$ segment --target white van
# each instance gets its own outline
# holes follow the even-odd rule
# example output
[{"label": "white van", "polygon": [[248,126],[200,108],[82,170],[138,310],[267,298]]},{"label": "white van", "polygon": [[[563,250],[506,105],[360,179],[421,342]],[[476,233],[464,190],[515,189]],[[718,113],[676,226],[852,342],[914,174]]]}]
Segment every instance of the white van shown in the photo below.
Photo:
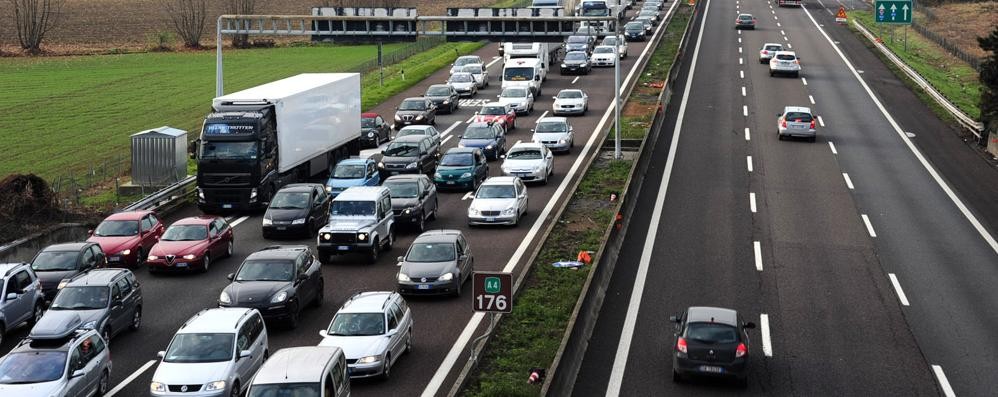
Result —
[{"label": "white van", "polygon": [[340,347],[315,347],[295,347],[278,350],[261,367],[254,378],[247,393],[247,397],[288,396],[343,397],[351,395],[345,355]]},{"label": "white van", "polygon": [[510,59],[531,58],[539,59],[547,70],[552,61],[552,51],[553,47],[548,43],[540,43],[534,42],[532,43],[504,43],[504,62],[508,62]]},{"label": "white van", "polygon": [[504,89],[510,87],[525,87],[529,88],[535,98],[541,96],[541,87],[542,83],[546,78],[546,68],[541,60],[534,58],[514,58],[504,64],[502,78],[501,88]]}]

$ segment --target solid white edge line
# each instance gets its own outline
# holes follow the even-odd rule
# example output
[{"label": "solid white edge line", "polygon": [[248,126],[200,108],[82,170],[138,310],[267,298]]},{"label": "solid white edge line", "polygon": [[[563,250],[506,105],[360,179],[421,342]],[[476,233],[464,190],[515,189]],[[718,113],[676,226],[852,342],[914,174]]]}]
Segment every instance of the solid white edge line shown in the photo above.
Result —
[{"label": "solid white edge line", "polygon": [[749,196],[750,202],[750,209],[752,213],[756,213],[757,211],[756,199],[756,195],[754,192],[750,192]]},{"label": "solid white edge line", "polygon": [[909,306],[909,302],[898,280],[898,279],[894,273],[889,273],[888,275],[893,286],[898,296],[899,300],[903,306]]},{"label": "solid white edge line", "polygon": [[852,182],[850,177],[849,177],[848,173],[842,173],[844,179],[847,186],[850,190],[854,190],[854,186]]},{"label": "solid white edge line", "polygon": [[768,314],[760,314],[760,331],[762,339],[763,352],[766,357],[772,357],[772,344],[771,339],[769,322],[769,318]]},{"label": "solid white edge line", "polygon": [[748,172],[753,172],[753,167],[752,156],[747,156],[746,160],[747,162],[747,166]]},{"label": "solid white edge line", "polygon": [[243,216],[231,222],[229,222],[230,227],[234,227],[238,225],[243,222],[249,218],[249,216]]},{"label": "solid white edge line", "polygon": [[[626,367],[631,344],[652,254],[654,244],[660,224],[662,212],[675,159],[686,109],[704,33],[711,0],[707,0],[705,5],[696,45],[694,51],[675,126],[665,167],[646,236],[636,275],[635,280],[617,348],[612,364],[612,368],[605,396],[610,397],[615,397],[619,396]],[[673,7],[680,2],[674,0]]]},{"label": "solid white edge line", "polygon": [[914,145],[876,96],[858,72],[826,33],[819,25],[808,10],[804,7],[804,11],[815,26],[833,48],[853,74],[858,81],[898,135],[948,197],[968,220],[994,252],[998,254],[998,242],[984,227],[976,217],[971,213],[969,209],[942,178],[935,169]]},{"label": "solid white edge line", "polygon": [[521,143],[523,141],[521,140],[517,140],[514,144],[514,146]]},{"label": "solid white edge line", "polygon": [[472,115],[469,119],[464,122],[469,123],[470,123],[474,120],[475,116],[476,115]]},{"label": "solid white edge line", "polygon": [[956,395],[951,386],[946,376],[943,371],[942,367],[938,365],[932,365],[932,369],[939,383],[945,397],[955,397]]},{"label": "solid white edge line", "polygon": [[454,135],[448,135],[450,136],[446,136],[441,142],[441,144],[444,144],[454,137]]},{"label": "solid white edge line", "polygon": [[755,266],[757,271],[763,271],[763,267],[761,247],[761,242],[757,241],[753,241],[754,258]]},{"label": "solid white edge line", "polygon": [[131,374],[107,393],[103,396],[107,397],[111,397],[125,388],[129,384],[133,381],[143,373],[158,362],[158,360],[150,360],[142,366],[137,370]]},{"label": "solid white edge line", "polygon": [[745,139],[746,141],[750,141],[751,140],[750,131],[749,127],[746,127],[745,130]]},{"label": "solid white edge line", "polygon": [[818,121],[821,126],[821,127],[825,127],[825,122],[824,124],[823,119],[820,115],[818,116],[817,117]]},{"label": "solid white edge line", "polygon": [[867,214],[861,214],[862,219],[867,229],[870,236],[871,237],[876,239],[877,235],[869,218]]},{"label": "solid white edge line", "polygon": [[451,126],[441,133],[441,136],[446,136],[458,126],[463,122],[459,121],[455,121]]},{"label": "solid white edge line", "polygon": [[[424,397],[431,397],[435,396],[472,338],[472,337],[484,318],[483,312],[475,312],[444,358],[420,395]],[[614,111],[615,104],[611,102],[580,155],[576,159],[569,171],[565,174],[562,182],[538,217],[538,220],[546,219],[567,189],[570,182],[581,166],[587,154],[597,145],[596,139],[610,118]],[[501,272],[512,272],[530,245],[534,237],[542,227],[543,222],[535,221],[521,243]],[[637,69],[632,69],[622,83],[621,90],[633,79]],[[645,58],[650,52],[650,46],[645,46],[638,60]],[[673,12],[679,1],[674,1],[666,16]],[[662,30],[665,24],[660,24],[656,30],[656,35]]]},{"label": "solid white edge line", "polygon": [[828,142],[831,151],[832,153],[837,155],[838,153],[836,148],[833,142],[831,141]]},{"label": "solid white edge line", "polygon": [[748,115],[748,109],[747,105],[743,105],[743,114],[746,118]]}]

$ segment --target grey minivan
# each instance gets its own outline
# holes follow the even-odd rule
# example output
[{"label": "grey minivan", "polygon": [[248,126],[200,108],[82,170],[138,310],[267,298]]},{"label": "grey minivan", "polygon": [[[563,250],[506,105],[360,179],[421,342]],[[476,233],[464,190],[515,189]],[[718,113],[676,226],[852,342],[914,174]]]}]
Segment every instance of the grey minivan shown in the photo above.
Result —
[{"label": "grey minivan", "polygon": [[28,264],[22,263],[11,263],[7,264],[0,264],[0,287],[3,293],[0,297],[0,344],[2,344],[6,332],[23,324],[32,324],[41,318],[44,308],[44,300],[40,282]]},{"label": "grey minivan", "polygon": [[346,397],[350,395],[350,382],[348,376],[347,364],[343,350],[337,347],[304,346],[281,349],[275,352],[264,364],[255,375],[246,397],[306,396],[321,397]]},{"label": "grey minivan", "polygon": [[115,268],[93,270],[79,275],[71,279],[61,288],[42,318],[47,320],[56,321],[60,318],[78,316],[82,319],[81,328],[98,330],[106,341],[126,329],[137,330],[140,326],[143,302],[140,286],[133,273],[129,269]]}]

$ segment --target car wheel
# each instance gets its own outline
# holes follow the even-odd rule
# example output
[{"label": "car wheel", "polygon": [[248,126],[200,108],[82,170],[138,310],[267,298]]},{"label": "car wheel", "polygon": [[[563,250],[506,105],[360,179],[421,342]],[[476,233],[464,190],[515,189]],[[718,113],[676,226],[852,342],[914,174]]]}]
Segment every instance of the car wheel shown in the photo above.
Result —
[{"label": "car wheel", "polygon": [[38,322],[44,313],[44,309],[42,305],[40,304],[36,304],[33,310],[33,315],[28,324],[32,326]]},{"label": "car wheel", "polygon": [[778,133],[778,140],[782,141],[785,140],[785,137],[781,134]]},{"label": "car wheel", "polygon": [[110,327],[106,326],[101,330],[101,335],[104,339],[105,343],[109,345],[111,337],[111,332]]},{"label": "car wheel", "polygon": [[380,244],[375,242],[372,246],[369,259],[370,263],[376,263],[380,253]]},{"label": "car wheel", "polygon": [[141,324],[141,306],[137,306],[133,314],[133,317],[130,326],[130,330],[134,331],[139,329]]},{"label": "car wheel", "polygon": [[312,304],[316,307],[320,307],[323,305],[324,301],[324,282],[320,280],[316,296]]},{"label": "car wheel", "polygon": [[230,397],[241,397],[241,392],[239,384],[237,380],[233,385],[230,393]]},{"label": "car wheel", "polygon": [[136,257],[136,267],[138,267],[144,264],[145,264],[146,258],[143,247],[139,247],[137,250]]},{"label": "car wheel", "polygon": [[2,344],[4,340],[5,332],[5,330],[3,324],[0,324],[0,344]]},{"label": "car wheel", "polygon": [[420,234],[426,230],[425,220],[425,217],[421,213],[419,217],[419,221],[417,224],[417,228]]},{"label": "car wheel", "polygon": [[458,276],[457,278],[456,276],[456,285],[454,291],[454,297],[459,297],[461,296],[463,281],[464,281],[462,277]]},{"label": "car wheel", "polygon": [[406,341],[405,353],[411,353],[412,349],[412,331],[411,326],[408,331],[407,342]]},{"label": "car wheel", "polygon": [[813,143],[816,142],[816,136],[813,136],[809,138],[809,142]]},{"label": "car wheel", "polygon": [[389,231],[388,241],[385,245],[385,250],[389,252],[392,248],[394,243],[395,235],[394,228],[391,228]]},{"label": "car wheel", "polygon": [[289,308],[288,320],[286,324],[289,329],[296,329],[300,322],[300,311],[297,304]]},{"label": "car wheel", "polygon": [[436,220],[437,218],[437,213],[439,209],[439,204],[437,199],[435,197],[433,211],[429,218],[431,220]]},{"label": "car wheel", "polygon": [[510,130],[512,130],[516,128],[516,120],[514,119],[510,125]]},{"label": "car wheel", "polygon": [[683,381],[682,377],[678,372],[674,370],[673,373],[673,382],[677,383],[681,383]]},{"label": "car wheel", "polygon": [[390,354],[386,355],[384,367],[382,373],[379,377],[383,380],[387,380],[390,378],[391,358]]},{"label": "car wheel", "polygon": [[233,253],[234,249],[234,243],[231,239],[227,244],[226,255],[226,257],[231,257]]},{"label": "car wheel", "polygon": [[211,260],[210,255],[206,253],[203,260],[203,264],[202,266],[201,273],[206,273],[208,272],[210,268]]},{"label": "car wheel", "polygon": [[108,371],[104,370],[102,374],[100,379],[96,396],[103,396],[108,393],[109,387],[109,378]]}]

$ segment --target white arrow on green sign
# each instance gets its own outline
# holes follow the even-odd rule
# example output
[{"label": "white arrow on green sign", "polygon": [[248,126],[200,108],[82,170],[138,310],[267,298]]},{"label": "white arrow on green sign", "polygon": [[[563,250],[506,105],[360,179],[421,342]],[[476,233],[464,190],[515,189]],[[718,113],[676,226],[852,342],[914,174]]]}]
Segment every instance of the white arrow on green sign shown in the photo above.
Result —
[{"label": "white arrow on green sign", "polygon": [[875,22],[889,24],[903,24],[910,25],[912,22],[913,6],[911,0],[876,0],[875,5]]}]

